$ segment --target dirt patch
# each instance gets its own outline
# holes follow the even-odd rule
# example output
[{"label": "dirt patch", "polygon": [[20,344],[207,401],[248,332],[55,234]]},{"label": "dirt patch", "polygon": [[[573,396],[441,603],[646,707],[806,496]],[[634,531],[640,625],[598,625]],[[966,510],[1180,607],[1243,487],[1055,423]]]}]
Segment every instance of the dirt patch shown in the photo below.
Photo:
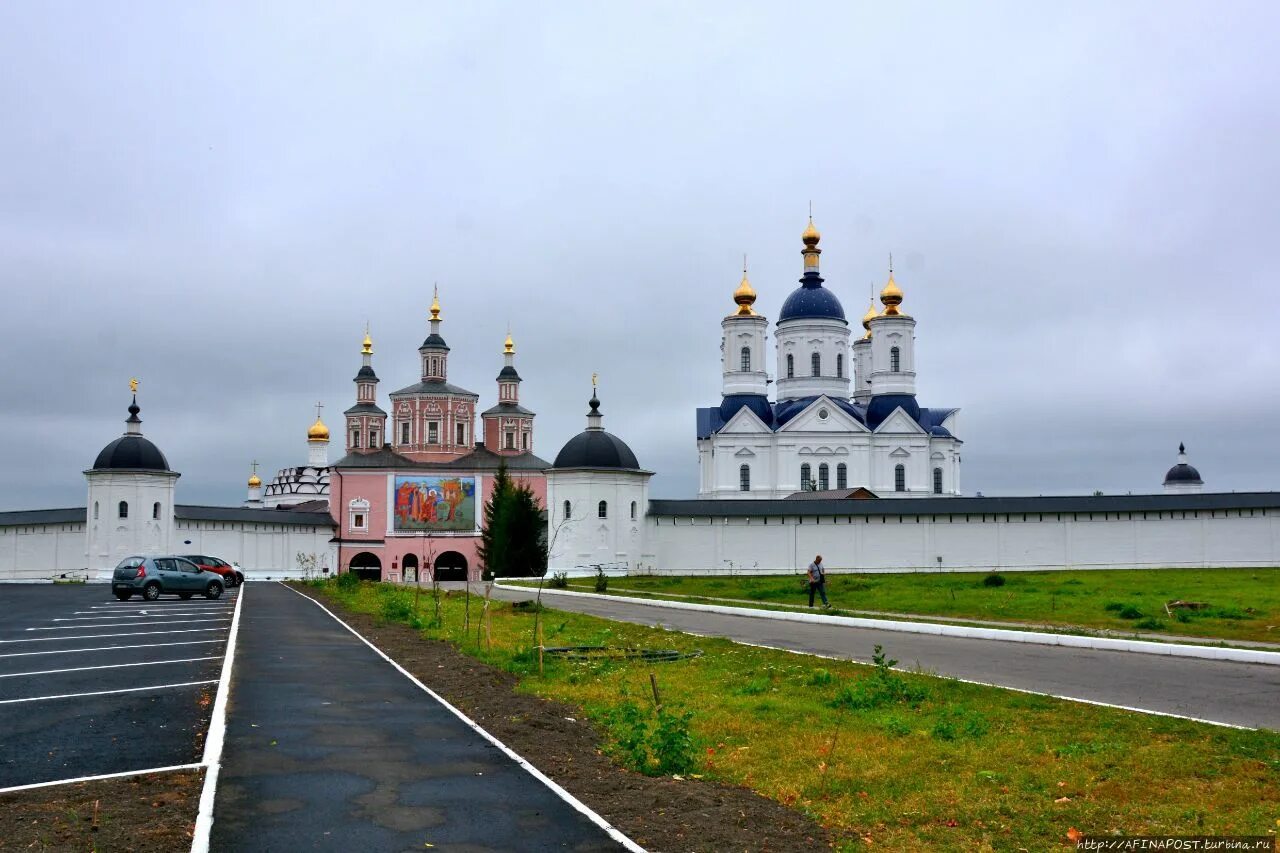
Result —
[{"label": "dirt patch", "polygon": [[202,771],[180,771],[47,787],[0,795],[0,851],[126,851],[130,853],[169,853],[190,848],[203,779]]},{"label": "dirt patch", "polygon": [[443,642],[424,639],[409,626],[383,622],[365,614],[353,612],[326,595],[326,604],[339,609],[349,624],[423,682],[639,844],[653,851],[797,851],[830,849],[830,838],[821,826],[804,815],[745,788],[703,780],[649,777],[620,768],[601,752],[602,735],[575,707],[515,692],[517,677],[479,662]]}]

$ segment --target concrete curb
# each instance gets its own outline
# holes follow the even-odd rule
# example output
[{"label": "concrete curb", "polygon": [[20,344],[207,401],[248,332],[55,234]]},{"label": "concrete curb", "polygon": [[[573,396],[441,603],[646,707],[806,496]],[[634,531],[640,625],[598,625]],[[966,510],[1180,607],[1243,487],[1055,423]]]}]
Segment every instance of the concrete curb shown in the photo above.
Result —
[{"label": "concrete curb", "polygon": [[[620,596],[611,596],[544,588],[541,594],[587,598],[676,609],[692,610],[726,615],[834,625],[849,627],[987,640],[1182,657],[1232,661],[1280,666],[1280,653],[1243,649],[1082,636],[1077,635],[948,625],[942,624],[836,616],[817,613],[800,613]],[[495,583],[495,587],[511,592],[536,595],[535,589]]]}]

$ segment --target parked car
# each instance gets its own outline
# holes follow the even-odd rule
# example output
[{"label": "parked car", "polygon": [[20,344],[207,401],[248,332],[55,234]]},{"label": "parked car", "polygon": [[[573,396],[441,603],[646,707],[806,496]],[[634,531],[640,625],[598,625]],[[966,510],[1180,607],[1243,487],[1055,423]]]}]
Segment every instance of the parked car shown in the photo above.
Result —
[{"label": "parked car", "polygon": [[224,582],[217,573],[206,571],[188,559],[176,556],[149,557],[135,556],[124,559],[114,570],[112,581],[112,591],[119,600],[128,600],[135,593],[140,594],[145,600],[154,601],[166,592],[176,594],[183,599],[189,599],[198,592],[208,599],[218,599],[224,592]]},{"label": "parked car", "polygon": [[204,570],[214,572],[222,577],[225,585],[229,588],[237,586],[243,582],[244,576],[237,566],[219,558],[205,555],[182,555],[184,559],[194,562]]}]

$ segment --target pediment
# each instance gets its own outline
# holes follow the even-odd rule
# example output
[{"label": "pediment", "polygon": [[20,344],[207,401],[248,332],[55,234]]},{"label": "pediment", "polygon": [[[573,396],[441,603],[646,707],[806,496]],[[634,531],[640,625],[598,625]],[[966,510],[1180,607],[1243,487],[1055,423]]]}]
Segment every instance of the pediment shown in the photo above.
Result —
[{"label": "pediment", "polygon": [[734,457],[745,458],[753,458],[757,455],[749,448],[743,447],[734,453]]},{"label": "pediment", "polygon": [[746,406],[738,410],[718,432],[720,434],[769,434],[773,431],[760,420],[758,416]]},{"label": "pediment", "polygon": [[[779,432],[819,432],[844,434],[851,433],[865,433],[869,431],[852,416],[825,396],[820,396],[802,411],[781,428]],[[826,417],[821,416],[825,410]]]},{"label": "pediment", "polygon": [[898,433],[925,434],[925,432],[916,421],[909,416],[900,406],[892,412],[880,425],[874,432],[879,433]]},{"label": "pediment", "polygon": [[900,446],[889,454],[892,458],[906,458],[910,456],[910,452]]}]

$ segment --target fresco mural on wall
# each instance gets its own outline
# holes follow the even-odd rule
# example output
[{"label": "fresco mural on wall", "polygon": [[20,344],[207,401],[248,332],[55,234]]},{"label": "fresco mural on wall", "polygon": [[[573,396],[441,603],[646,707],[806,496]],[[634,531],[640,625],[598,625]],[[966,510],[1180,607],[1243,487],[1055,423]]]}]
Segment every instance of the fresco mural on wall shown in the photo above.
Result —
[{"label": "fresco mural on wall", "polygon": [[476,529],[475,477],[396,476],[394,487],[394,528],[398,531],[453,531],[472,532]]}]

